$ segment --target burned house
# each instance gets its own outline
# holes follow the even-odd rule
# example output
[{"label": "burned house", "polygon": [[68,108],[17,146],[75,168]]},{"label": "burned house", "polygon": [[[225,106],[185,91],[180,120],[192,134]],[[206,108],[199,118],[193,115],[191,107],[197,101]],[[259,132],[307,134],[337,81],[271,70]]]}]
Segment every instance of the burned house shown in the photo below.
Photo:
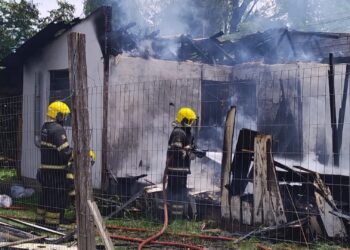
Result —
[{"label": "burned house", "polygon": [[[345,65],[349,60],[349,35],[290,31],[286,29],[270,30],[233,40],[226,40],[221,32],[209,38],[195,39],[185,35],[171,38],[163,38],[154,33],[138,37],[130,32],[131,25],[117,29],[112,26],[109,8],[100,8],[83,20],[77,19],[69,23],[52,23],[28,41],[13,54],[4,59],[1,64],[7,68],[15,66],[23,71],[21,82],[23,89],[21,140],[19,144],[21,176],[25,179],[34,179],[40,160],[40,151],[37,145],[41,126],[45,118],[46,108],[50,101],[60,99],[70,104],[71,91],[68,76],[68,59],[67,34],[72,31],[86,34],[87,60],[91,138],[91,148],[97,153],[92,179],[95,188],[107,190],[114,185],[109,179],[128,179],[123,184],[129,191],[140,175],[149,183],[160,183],[164,169],[168,138],[172,129],[171,124],[179,107],[192,106],[200,116],[199,126],[196,130],[197,143],[209,151],[206,158],[193,162],[188,184],[194,193],[222,191],[227,196],[221,196],[222,215],[231,225],[236,220],[245,225],[266,224],[281,224],[295,220],[295,214],[289,215],[284,213],[278,217],[268,212],[265,217],[254,213],[254,185],[268,185],[253,178],[257,173],[255,151],[261,143],[269,144],[269,150],[264,149],[265,154],[274,155],[268,161],[269,182],[273,180],[274,198],[269,197],[283,210],[295,209],[288,194],[305,196],[303,183],[309,176],[330,202],[333,209],[342,204],[341,210],[346,212],[349,195],[349,144],[349,114],[348,82],[349,68]],[[232,130],[231,151],[223,150],[225,125],[225,118],[232,105],[236,107],[235,122]],[[327,230],[328,236],[345,236],[344,224],[338,232]],[[329,53],[333,53],[335,65],[330,78]],[[307,198],[300,201],[299,212],[305,214]],[[228,152],[228,168],[222,168],[224,156]],[[345,188],[339,188],[338,182],[331,183],[338,178]],[[339,220],[327,213],[326,220]],[[256,149],[254,145],[256,137],[260,140]],[[317,203],[313,189],[314,209]],[[289,183],[299,183],[292,189]],[[293,167],[299,167],[299,172],[295,173]],[[271,202],[264,200],[269,207]],[[334,84],[329,85],[331,77]],[[330,191],[334,197],[329,198]]]},{"label": "burned house", "polygon": [[[71,94],[68,70],[68,59],[67,36],[68,32],[80,32],[86,34],[87,60],[91,138],[91,147],[96,153],[96,163],[93,169],[93,185],[98,189],[106,185],[111,174],[120,178],[150,173],[163,167],[167,141],[177,108],[184,105],[191,105],[200,113],[201,80],[214,81],[229,81],[232,73],[228,66],[217,67],[199,62],[185,62],[162,60],[157,56],[146,55],[145,50],[140,54],[130,45],[124,29],[111,32],[110,9],[104,7],[97,10],[83,20],[76,19],[69,23],[53,22],[25,43],[15,52],[2,60],[1,65],[6,68],[17,67],[24,71],[19,82],[23,86],[22,101],[22,123],[17,150],[19,156],[20,175],[24,181],[34,181],[40,162],[40,151],[39,147],[40,129],[46,118],[46,108],[52,100],[64,100],[71,106]],[[159,40],[159,44],[178,43],[174,41]],[[162,177],[155,174],[150,180],[157,181]],[[129,51],[119,55],[127,44]],[[137,137],[149,142],[143,144],[139,142]],[[150,144],[152,138],[158,139],[158,143]],[[71,129],[68,123],[67,129],[70,137]],[[179,93],[187,93],[182,98]],[[174,55],[169,52],[172,60]],[[147,130],[147,136],[143,135]]]}]

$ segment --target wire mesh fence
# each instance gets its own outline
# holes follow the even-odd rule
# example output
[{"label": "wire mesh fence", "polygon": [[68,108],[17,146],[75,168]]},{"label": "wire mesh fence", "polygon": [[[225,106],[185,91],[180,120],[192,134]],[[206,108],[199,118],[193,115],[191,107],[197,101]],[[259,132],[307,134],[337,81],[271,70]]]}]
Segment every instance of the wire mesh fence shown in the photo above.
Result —
[{"label": "wire mesh fence", "polygon": [[[167,175],[167,203],[169,223],[173,233],[177,231],[203,233],[206,229],[221,228],[237,239],[242,236],[259,236],[266,240],[312,244],[318,239],[331,239],[346,243],[349,235],[349,190],[350,162],[348,67],[336,64],[334,75],[334,93],[330,94],[328,66],[315,64],[267,65],[256,64],[233,68],[232,79],[227,81],[192,78],[155,80],[122,78],[110,79],[108,93],[104,95],[102,83],[89,86],[88,105],[91,146],[95,156],[92,172],[92,178],[95,200],[113,234],[143,237],[164,223],[163,174]],[[42,157],[43,143],[41,126],[46,120],[46,108],[51,101],[64,100],[72,108],[71,91],[55,89],[49,96],[31,95],[1,100],[1,165],[5,178],[13,158],[17,176],[1,183],[2,193],[10,195],[14,201],[9,209],[1,209],[1,215],[13,216],[16,209],[21,209],[20,218],[38,222],[41,199],[47,200],[45,211],[52,221],[58,220],[60,225],[74,222],[74,197],[73,192],[74,156],[67,161],[61,169],[47,169],[47,178],[44,183],[37,174],[42,168]],[[175,120],[181,107],[190,107],[195,111],[198,119],[190,129]],[[181,129],[186,134],[184,141],[175,147],[171,136],[175,129]],[[72,146],[72,125],[68,122],[64,127],[68,143]],[[225,247],[217,242],[201,241],[197,244]],[[17,197],[14,192],[14,186],[25,187]],[[226,120],[233,106],[235,111],[233,120]],[[223,153],[231,152],[226,163],[223,160]],[[53,146],[50,150],[59,152],[60,144]],[[196,149],[206,156],[199,159]],[[103,119],[104,109],[107,109],[107,118]],[[170,159],[173,153],[179,160]],[[107,97],[107,107],[102,106]],[[45,185],[49,188],[44,196]],[[225,146],[225,139],[231,142]],[[103,139],[103,132],[108,135]]]}]

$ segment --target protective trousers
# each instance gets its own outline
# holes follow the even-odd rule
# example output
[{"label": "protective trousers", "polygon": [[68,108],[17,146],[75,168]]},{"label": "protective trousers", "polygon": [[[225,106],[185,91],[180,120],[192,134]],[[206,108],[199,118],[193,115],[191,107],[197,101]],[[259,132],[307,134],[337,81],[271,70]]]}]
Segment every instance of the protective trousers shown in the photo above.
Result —
[{"label": "protective trousers", "polygon": [[168,171],[168,184],[167,189],[168,203],[169,213],[172,219],[182,219],[188,217],[188,196],[187,181],[187,177],[188,173],[184,171]]},{"label": "protective trousers", "polygon": [[68,203],[67,198],[67,182],[66,177],[67,171],[63,169],[40,169],[37,175],[37,179],[42,186],[42,193],[39,199],[39,205],[37,211],[37,222],[56,228],[62,221],[64,217],[64,212],[66,207]]},{"label": "protective trousers", "polygon": [[[75,189],[74,178],[75,180],[74,171],[74,166],[72,162],[71,161],[68,165],[66,176],[67,190],[66,194],[68,197],[68,203],[69,203],[74,206],[75,204]],[[67,205],[69,206],[69,204]]]}]

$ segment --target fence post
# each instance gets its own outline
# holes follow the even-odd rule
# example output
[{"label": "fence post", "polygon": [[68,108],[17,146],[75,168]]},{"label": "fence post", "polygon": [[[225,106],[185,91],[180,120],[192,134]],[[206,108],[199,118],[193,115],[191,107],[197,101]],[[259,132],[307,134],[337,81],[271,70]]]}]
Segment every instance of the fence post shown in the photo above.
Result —
[{"label": "fence post", "polygon": [[93,218],[88,206],[88,200],[92,200],[92,184],[90,156],[89,153],[90,148],[89,144],[90,140],[89,125],[88,100],[87,73],[85,47],[85,36],[84,34],[72,32],[68,36],[68,55],[69,77],[73,92],[72,123],[72,130],[74,149],[75,179],[76,201],[77,235],[78,233],[78,249],[87,250],[91,250],[96,249],[95,234]]},{"label": "fence post", "polygon": [[[232,208],[230,203],[232,196],[229,192],[227,185],[229,185],[230,179],[232,159],[233,145],[233,140],[235,121],[236,107],[232,106],[228,112],[226,118],[224,133],[224,138],[223,151],[221,169],[221,215],[223,222],[228,224],[232,218],[231,209],[235,210],[235,208]],[[237,204],[238,206],[241,204]],[[239,218],[234,218],[237,219]]]}]

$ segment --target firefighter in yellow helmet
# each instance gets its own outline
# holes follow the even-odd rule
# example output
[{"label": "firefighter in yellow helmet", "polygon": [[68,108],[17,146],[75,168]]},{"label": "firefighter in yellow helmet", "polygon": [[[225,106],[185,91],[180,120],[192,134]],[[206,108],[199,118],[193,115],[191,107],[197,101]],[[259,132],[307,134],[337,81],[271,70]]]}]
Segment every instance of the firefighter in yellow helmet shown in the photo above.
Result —
[{"label": "firefighter in yellow helmet", "polygon": [[[75,180],[74,171],[74,163],[73,156],[70,162],[69,160],[66,177],[68,185],[68,194],[71,205],[73,205],[74,207],[75,197],[76,192],[75,194],[74,178]],[[90,150],[89,155],[90,153],[91,162],[91,166],[93,166],[95,162],[95,154],[93,150]]]},{"label": "firefighter in yellow helmet", "polygon": [[41,164],[37,174],[37,179],[42,187],[42,193],[39,199],[39,205],[37,209],[37,222],[45,225],[51,228],[57,228],[64,215],[64,210],[67,203],[66,193],[67,185],[66,176],[68,163],[72,156],[72,149],[69,145],[66,132],[63,126],[65,121],[70,114],[71,113],[68,105],[60,101],[55,101],[48,106],[47,116],[47,120],[43,125],[41,131]]},{"label": "firefighter in yellow helmet", "polygon": [[194,139],[191,132],[191,127],[197,122],[197,116],[194,110],[188,107],[181,107],[177,114],[176,119],[173,123],[174,128],[170,136],[168,143],[167,157],[166,164],[168,181],[167,190],[169,203],[170,213],[173,217],[187,217],[188,213],[188,209],[185,205],[188,200],[187,179],[187,175],[190,174],[190,168],[191,160],[194,160],[196,156],[200,158],[205,157],[205,152],[198,149],[194,143]]}]

